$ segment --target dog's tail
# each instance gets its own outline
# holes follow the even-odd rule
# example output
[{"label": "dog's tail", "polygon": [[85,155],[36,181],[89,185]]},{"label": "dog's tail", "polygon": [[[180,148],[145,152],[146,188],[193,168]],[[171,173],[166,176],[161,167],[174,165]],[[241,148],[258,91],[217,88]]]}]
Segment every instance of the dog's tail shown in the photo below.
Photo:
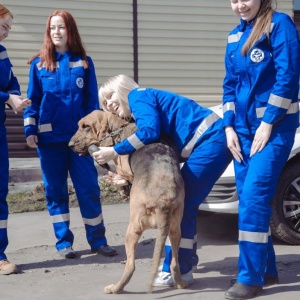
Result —
[{"label": "dog's tail", "polygon": [[157,274],[158,269],[160,262],[161,257],[169,231],[170,227],[170,222],[173,211],[173,207],[169,207],[162,210],[158,208],[157,214],[160,214],[161,216],[157,215],[157,234],[154,251],[153,256],[152,269],[150,277],[149,287],[148,289],[148,293],[152,293],[153,285],[154,280]]}]

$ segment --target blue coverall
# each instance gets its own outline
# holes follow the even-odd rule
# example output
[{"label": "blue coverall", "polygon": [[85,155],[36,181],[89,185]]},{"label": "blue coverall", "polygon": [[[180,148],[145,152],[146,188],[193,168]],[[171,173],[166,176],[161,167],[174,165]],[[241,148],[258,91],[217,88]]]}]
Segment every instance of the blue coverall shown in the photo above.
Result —
[{"label": "blue coverall", "polygon": [[[242,164],[234,160],[236,181],[239,200],[239,246],[240,252],[238,266],[238,283],[254,286],[263,286],[264,277],[277,277],[275,254],[269,228],[271,213],[270,203],[276,190],[276,186],[283,167],[287,160],[293,145],[296,128],[299,126],[299,113],[298,100],[300,60],[299,56],[300,52],[298,33],[294,24],[290,17],[283,13],[274,12],[272,22],[269,41],[265,34],[252,48],[246,56],[241,55],[241,50],[254,26],[242,20],[240,24],[229,35],[225,58],[226,73],[223,86],[224,90],[223,104],[224,120],[224,126],[233,126],[238,135],[243,159]],[[250,157],[250,151],[255,133],[262,121],[273,125],[270,138],[263,150]]]},{"label": "blue coverall", "polygon": [[8,213],[8,207],[6,199],[8,192],[9,170],[9,166],[8,149],[6,132],[5,121],[6,117],[5,110],[5,104],[8,99],[10,94],[20,95],[20,87],[16,77],[14,75],[12,69],[12,65],[8,57],[7,52],[4,46],[0,45],[0,113],[0,261],[6,259],[5,250],[8,245],[7,227]]},{"label": "blue coverall", "polygon": [[[177,148],[184,163],[184,165],[181,170],[185,185],[185,201],[183,217],[181,225],[182,237],[179,252],[179,258],[180,270],[182,274],[189,272],[194,264],[196,225],[196,219],[198,212],[198,207],[207,196],[215,182],[222,174],[230,162],[232,158],[231,154],[227,147],[225,134],[223,130],[222,119],[209,109],[202,107],[192,100],[170,92],[148,88],[144,89],[138,88],[131,91],[128,96],[129,107],[134,118],[138,129],[135,133],[127,139],[114,146],[115,151],[119,154],[130,154],[144,145],[151,143],[157,140],[161,134],[168,136]],[[172,254],[170,245],[165,245],[166,255],[163,267],[163,271],[170,272],[170,266]]]},{"label": "blue coverall", "polygon": [[97,82],[93,63],[90,57],[88,57],[89,68],[84,69],[82,59],[68,51],[63,54],[56,52],[56,69],[52,72],[48,71],[40,62],[39,56],[31,62],[27,95],[33,104],[24,111],[24,126],[26,137],[33,135],[38,135],[38,146],[37,151],[40,159],[48,210],[52,219],[54,230],[57,240],[56,247],[58,251],[67,247],[72,246],[74,237],[69,227],[70,223],[68,187],[67,181],[68,171],[73,182],[86,231],[87,240],[92,249],[97,249],[101,246],[107,244],[100,200],[100,189],[98,183],[98,174],[91,157],[79,156],[68,147],[69,140],[77,130],[77,124],[80,119],[99,107]]}]

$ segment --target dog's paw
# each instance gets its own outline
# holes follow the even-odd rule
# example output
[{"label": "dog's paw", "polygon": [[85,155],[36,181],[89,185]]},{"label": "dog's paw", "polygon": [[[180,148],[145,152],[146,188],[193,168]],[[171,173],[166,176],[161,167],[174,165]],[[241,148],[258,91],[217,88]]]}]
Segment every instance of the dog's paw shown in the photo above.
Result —
[{"label": "dog's paw", "polygon": [[113,284],[106,286],[104,289],[104,293],[109,294],[118,294],[123,292],[123,290],[119,290],[117,289],[115,284]]}]

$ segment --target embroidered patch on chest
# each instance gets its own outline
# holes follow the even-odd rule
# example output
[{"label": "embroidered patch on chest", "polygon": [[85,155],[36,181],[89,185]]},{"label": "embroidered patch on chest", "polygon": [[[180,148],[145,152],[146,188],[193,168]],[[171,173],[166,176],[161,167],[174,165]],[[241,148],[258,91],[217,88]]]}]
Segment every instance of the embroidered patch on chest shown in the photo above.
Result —
[{"label": "embroidered patch on chest", "polygon": [[79,88],[83,88],[84,84],[83,78],[79,77],[78,79],[77,77],[76,84]]},{"label": "embroidered patch on chest", "polygon": [[253,49],[250,55],[251,60],[256,63],[261,62],[264,58],[264,52],[260,49],[256,48],[254,49]]}]

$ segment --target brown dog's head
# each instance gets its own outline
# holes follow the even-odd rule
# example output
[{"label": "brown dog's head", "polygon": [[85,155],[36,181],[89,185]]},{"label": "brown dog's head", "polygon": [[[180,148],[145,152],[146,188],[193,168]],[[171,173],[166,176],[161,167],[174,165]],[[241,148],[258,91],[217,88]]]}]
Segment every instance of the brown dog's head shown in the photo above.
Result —
[{"label": "brown dog's head", "polygon": [[99,146],[105,147],[113,146],[114,144],[113,138],[109,136],[109,133],[119,128],[123,125],[127,123],[126,121],[113,114],[109,112],[105,112],[100,110],[96,110],[91,113],[83,118],[78,122],[78,129],[69,142],[69,146],[77,153],[83,155],[89,155],[88,148],[93,144]]}]

